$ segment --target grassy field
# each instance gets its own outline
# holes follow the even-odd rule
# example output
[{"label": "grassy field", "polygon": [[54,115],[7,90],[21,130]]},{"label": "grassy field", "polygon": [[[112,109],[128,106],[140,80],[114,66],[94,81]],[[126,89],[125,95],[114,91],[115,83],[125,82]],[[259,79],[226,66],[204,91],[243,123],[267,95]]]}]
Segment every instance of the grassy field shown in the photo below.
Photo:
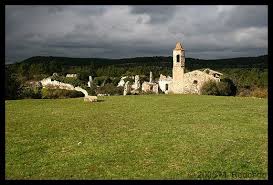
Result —
[{"label": "grassy field", "polygon": [[82,98],[72,99],[44,100],[13,100],[5,102],[6,114],[6,152],[6,179],[267,179],[268,149],[268,140],[267,99],[231,97],[199,96],[191,95],[148,95],[146,96],[130,96],[100,97],[102,101],[95,103],[84,102]]}]

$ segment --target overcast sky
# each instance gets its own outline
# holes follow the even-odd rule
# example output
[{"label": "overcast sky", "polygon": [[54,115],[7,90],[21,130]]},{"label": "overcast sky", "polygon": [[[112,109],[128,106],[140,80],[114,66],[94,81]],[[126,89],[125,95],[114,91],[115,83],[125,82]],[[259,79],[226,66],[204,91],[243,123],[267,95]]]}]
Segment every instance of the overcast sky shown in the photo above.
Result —
[{"label": "overcast sky", "polygon": [[165,6],[57,6],[6,6],[5,21],[5,29],[6,43],[5,47],[6,63],[18,61],[34,56],[94,57],[113,58],[124,58],[142,56],[171,56],[174,48],[177,41],[180,41],[186,50],[186,57],[209,59],[263,55],[268,53],[268,6]]}]

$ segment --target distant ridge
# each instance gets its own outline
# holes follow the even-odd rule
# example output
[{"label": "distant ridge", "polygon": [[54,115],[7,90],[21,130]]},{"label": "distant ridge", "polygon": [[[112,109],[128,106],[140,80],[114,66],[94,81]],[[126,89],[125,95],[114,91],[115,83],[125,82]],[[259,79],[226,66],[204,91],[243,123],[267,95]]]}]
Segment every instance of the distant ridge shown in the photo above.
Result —
[{"label": "distant ridge", "polygon": [[[162,56],[148,57],[142,57],[128,58],[118,59],[96,58],[72,58],[68,57],[40,56],[34,56],[20,62],[19,63],[33,64],[34,63],[50,63],[52,62],[67,66],[80,66],[93,65],[96,67],[100,67],[109,65],[122,66],[133,66],[142,65],[153,66],[172,67],[172,56],[166,57]],[[186,58],[186,67],[190,69],[201,68],[205,67],[218,69],[225,68],[268,68],[268,55],[261,55],[263,56],[251,57],[244,57],[221,59],[204,59]]]}]

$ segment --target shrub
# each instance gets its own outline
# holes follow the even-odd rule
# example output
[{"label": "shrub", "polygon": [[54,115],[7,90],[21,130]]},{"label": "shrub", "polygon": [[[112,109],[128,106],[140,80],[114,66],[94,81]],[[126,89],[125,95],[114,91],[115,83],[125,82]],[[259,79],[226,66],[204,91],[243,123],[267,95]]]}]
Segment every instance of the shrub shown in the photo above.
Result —
[{"label": "shrub", "polygon": [[37,86],[33,87],[29,86],[25,86],[22,88],[22,92],[20,97],[23,98],[29,98],[38,99],[42,98],[42,91],[41,93],[42,87]]},{"label": "shrub", "polygon": [[82,97],[85,95],[81,92],[73,90],[59,89],[55,89],[43,88],[42,91],[42,98],[45,99],[49,99],[66,98],[71,98]]},{"label": "shrub", "polygon": [[81,72],[77,74],[79,80],[83,81],[87,81],[89,79],[90,73],[88,72]]},{"label": "shrub", "polygon": [[237,93],[238,96],[243,96],[244,97],[251,96],[251,92],[250,88],[239,88],[239,89]]},{"label": "shrub", "polygon": [[14,75],[13,75],[7,71],[6,70],[5,76],[6,74],[5,83],[5,99],[16,99],[20,98],[20,96],[22,92],[22,86],[23,86],[21,81]]},{"label": "shrub", "polygon": [[219,91],[217,85],[217,83],[216,82],[211,80],[212,81],[205,82],[201,88],[201,94],[206,95],[219,95]]},{"label": "shrub", "polygon": [[120,80],[120,78],[115,77],[110,80],[112,80],[111,84],[112,83],[116,86],[117,86]]},{"label": "shrub", "polygon": [[251,92],[251,96],[252,96],[260,98],[264,98],[268,97],[268,89],[264,88],[256,88]]},{"label": "shrub", "polygon": [[65,78],[63,82],[66,83],[73,85],[74,87],[81,86],[82,82],[82,81],[75,77],[67,77],[69,78]]},{"label": "shrub", "polygon": [[97,94],[103,94],[118,95],[122,95],[123,93],[123,87],[117,87],[113,84],[109,83],[101,87],[98,87],[96,91]]},{"label": "shrub", "polygon": [[235,96],[237,91],[237,88],[233,82],[233,81],[227,78],[222,79],[218,84],[217,82],[217,85],[218,91],[220,96]]},{"label": "shrub", "polygon": [[93,83],[97,85],[98,86],[102,86],[108,83],[111,83],[111,79],[107,76],[101,76],[99,77],[95,77],[93,81]]},{"label": "shrub", "polygon": [[201,88],[201,94],[206,95],[226,96],[235,96],[237,91],[237,87],[234,85],[233,81],[227,78],[226,78],[224,79],[223,79],[219,82],[212,81],[205,82]]},{"label": "shrub", "polygon": [[129,84],[132,85],[133,84],[135,80],[129,77],[126,77],[124,80],[125,84],[128,80],[129,82]]},{"label": "shrub", "polygon": [[59,76],[55,75],[51,77],[52,80],[61,81],[59,82],[64,82],[65,77],[63,76]]},{"label": "shrub", "polygon": [[251,96],[253,97],[264,98],[268,97],[268,89],[266,88],[254,86],[252,87],[248,86],[244,86],[246,87],[239,88],[237,95],[239,96],[246,97],[251,97]]},{"label": "shrub", "polygon": [[84,89],[88,92],[89,95],[95,96],[96,95],[96,91],[97,87],[94,83],[91,83],[91,87],[89,87],[86,85],[81,85],[80,87]]},{"label": "shrub", "polygon": [[52,80],[55,80],[63,83],[67,83],[73,85],[74,87],[83,85],[85,83],[83,82],[76,77],[70,77],[58,76],[54,76],[53,75]]},{"label": "shrub", "polygon": [[48,77],[48,75],[46,74],[36,74],[35,76],[34,74],[32,80],[39,81],[43,79]]}]

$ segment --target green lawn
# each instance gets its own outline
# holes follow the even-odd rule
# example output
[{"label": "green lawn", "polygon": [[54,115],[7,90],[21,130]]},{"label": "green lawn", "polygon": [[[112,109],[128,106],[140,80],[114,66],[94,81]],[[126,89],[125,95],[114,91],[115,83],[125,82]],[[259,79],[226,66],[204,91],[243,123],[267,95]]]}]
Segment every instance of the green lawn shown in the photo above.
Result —
[{"label": "green lawn", "polygon": [[267,99],[231,97],[199,96],[195,95],[148,95],[146,96],[125,96],[99,97],[102,101],[95,103],[84,102],[82,98],[49,100],[13,100],[5,102],[6,112],[6,149],[5,153],[6,163],[6,179],[203,179],[267,179],[268,149],[268,110]]}]

